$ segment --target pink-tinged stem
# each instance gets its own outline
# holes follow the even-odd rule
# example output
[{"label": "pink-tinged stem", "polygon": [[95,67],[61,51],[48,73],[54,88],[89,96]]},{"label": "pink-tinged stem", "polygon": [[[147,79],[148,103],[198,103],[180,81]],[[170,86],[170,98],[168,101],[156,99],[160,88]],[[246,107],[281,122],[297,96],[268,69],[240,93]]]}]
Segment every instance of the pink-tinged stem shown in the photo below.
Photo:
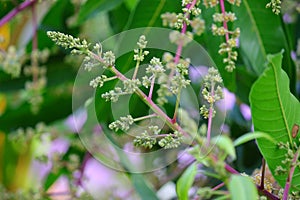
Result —
[{"label": "pink-tinged stem", "polygon": [[[212,122],[213,116],[213,105],[210,105],[209,112],[208,120],[207,135],[207,146],[209,146],[211,137]],[[211,95],[214,99],[214,84],[211,84]]]},{"label": "pink-tinged stem", "polygon": [[263,191],[264,188],[264,184],[265,174],[265,169],[266,165],[264,157],[262,160],[262,167],[261,178],[261,182],[260,187]]},{"label": "pink-tinged stem", "polygon": [[79,170],[80,172],[80,174],[78,178],[75,183],[78,187],[79,186],[83,187],[82,180],[83,182],[85,167],[86,169],[86,165],[90,158],[92,158],[92,155],[88,152],[87,152],[84,157],[82,163],[82,164]]},{"label": "pink-tinged stem", "polygon": [[37,33],[37,25],[38,27],[37,23],[36,8],[35,4],[32,4],[31,9],[32,7],[32,15],[33,31],[33,35],[32,48],[33,50],[37,50],[38,46]]},{"label": "pink-tinged stem", "polygon": [[225,18],[226,14],[224,0],[220,0],[220,4],[221,10],[222,13],[224,18],[223,25],[223,26],[226,31],[225,37],[226,39],[226,43],[229,39],[229,35],[228,30],[227,21],[225,21]]},{"label": "pink-tinged stem", "polygon": [[[174,61],[177,64],[178,63],[181,56],[183,45],[182,41],[177,47],[176,54]],[[198,0],[193,0],[193,2],[192,3],[187,5],[186,8],[188,9],[192,9],[195,5],[197,1]],[[183,34],[185,34],[187,29],[187,25],[185,21],[183,24],[183,26],[181,32]],[[189,15],[186,16],[189,18]],[[174,75],[174,70],[173,73]]]},{"label": "pink-tinged stem", "polygon": [[149,91],[148,98],[151,99],[152,99],[153,92],[155,81],[155,77],[153,77],[151,81],[150,90]]},{"label": "pink-tinged stem", "polygon": [[290,186],[291,186],[292,179],[295,169],[297,165],[297,161],[299,156],[299,152],[300,148],[299,148],[294,156],[294,157],[291,164],[291,168],[290,168],[288,176],[286,182],[283,195],[283,200],[287,200],[289,195]]},{"label": "pink-tinged stem", "polygon": [[7,23],[9,21],[16,15],[23,10],[30,6],[34,4],[37,0],[28,0],[22,3],[11,11],[0,20],[0,27]]},{"label": "pink-tinged stem", "polygon": [[220,189],[221,188],[226,184],[223,182],[213,188],[212,187],[212,191],[213,189],[214,191]]}]

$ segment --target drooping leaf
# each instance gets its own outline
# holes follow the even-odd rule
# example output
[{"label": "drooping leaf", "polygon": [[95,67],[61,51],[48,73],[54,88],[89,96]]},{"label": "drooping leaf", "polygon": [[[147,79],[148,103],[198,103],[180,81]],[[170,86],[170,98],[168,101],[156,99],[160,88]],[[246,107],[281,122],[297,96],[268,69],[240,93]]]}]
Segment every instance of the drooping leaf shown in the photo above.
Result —
[{"label": "drooping leaf", "polygon": [[252,70],[258,76],[263,72],[266,67],[265,64],[267,60],[267,53],[278,53],[281,49],[285,49],[284,58],[284,63],[287,63],[282,67],[287,73],[291,80],[291,88],[294,92],[295,76],[295,67],[290,57],[290,48],[285,34],[283,28],[282,23],[281,16],[276,15],[269,9],[264,8],[269,1],[270,0],[244,0],[239,7],[234,6],[233,10],[237,17],[234,26],[240,28],[241,32],[239,40],[240,46],[239,48],[241,56],[249,70]]},{"label": "drooping leaf", "polygon": [[134,186],[137,192],[140,196],[142,200],[158,200],[157,196],[156,195],[151,187],[148,183],[144,178],[142,174],[131,174],[130,176]]},{"label": "drooping leaf", "polygon": [[235,145],[233,146],[238,146],[245,143],[250,141],[254,139],[260,138],[264,138],[269,140],[275,144],[276,144],[276,143],[270,135],[266,133],[260,132],[252,132],[254,133],[250,132],[252,133],[247,133],[236,139],[233,144]]},{"label": "drooping leaf", "polygon": [[[297,99],[290,93],[288,76],[281,68],[282,56],[282,52],[274,55],[268,55],[269,65],[260,78],[256,81],[251,90],[250,95],[250,100],[252,115],[255,131],[259,131],[267,133],[273,138],[276,144],[267,139],[263,138],[257,139],[259,148],[267,162],[269,167],[275,178],[281,186],[284,186],[286,180],[287,174],[279,175],[275,174],[275,170],[277,166],[282,166],[287,169],[290,168],[288,164],[283,165],[282,161],[285,159],[286,149],[279,149],[277,145],[278,142],[288,143],[291,144],[295,142],[298,143],[299,135],[295,138],[291,134],[294,124],[300,125],[300,105]],[[299,168],[296,168],[293,179],[292,184],[295,187],[300,188],[300,172]]]},{"label": "drooping leaf", "polygon": [[258,195],[257,190],[254,184],[252,179],[248,177],[239,175],[232,175],[229,184],[229,189],[231,197],[231,200],[251,200],[258,199]]},{"label": "drooping leaf", "polygon": [[176,189],[176,190],[179,200],[186,200],[190,199],[188,197],[189,188],[190,189],[194,181],[194,179],[197,173],[197,166],[195,162],[194,164],[190,165],[185,171],[182,175],[177,182]]}]

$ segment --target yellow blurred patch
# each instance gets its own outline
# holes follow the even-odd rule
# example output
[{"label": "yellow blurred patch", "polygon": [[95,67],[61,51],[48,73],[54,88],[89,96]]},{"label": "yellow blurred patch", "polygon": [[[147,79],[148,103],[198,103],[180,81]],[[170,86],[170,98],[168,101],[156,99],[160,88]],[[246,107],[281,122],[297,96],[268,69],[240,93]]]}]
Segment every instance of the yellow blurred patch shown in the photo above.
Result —
[{"label": "yellow blurred patch", "polygon": [[9,45],[10,41],[10,25],[7,23],[5,24],[4,25],[0,27],[0,49],[5,50],[6,50]]},{"label": "yellow blurred patch", "polygon": [[5,112],[7,105],[7,100],[5,95],[1,94],[0,95],[0,116]]}]

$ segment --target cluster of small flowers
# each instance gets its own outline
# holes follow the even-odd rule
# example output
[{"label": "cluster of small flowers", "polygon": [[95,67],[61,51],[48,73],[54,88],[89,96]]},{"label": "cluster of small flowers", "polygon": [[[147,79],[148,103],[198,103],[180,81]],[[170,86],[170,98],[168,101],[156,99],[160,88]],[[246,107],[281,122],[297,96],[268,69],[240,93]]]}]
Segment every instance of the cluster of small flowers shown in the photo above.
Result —
[{"label": "cluster of small flowers", "polygon": [[[39,110],[40,106],[43,101],[42,93],[46,85],[46,68],[43,66],[39,67],[37,63],[45,63],[49,56],[49,49],[45,49],[40,51],[38,50],[32,51],[30,57],[31,61],[31,65],[24,67],[24,74],[27,76],[32,76],[34,80],[25,82],[25,89],[22,94],[23,99],[29,102],[31,106],[31,111],[36,114]],[[21,52],[16,52],[16,48],[14,46],[10,46],[6,52],[0,52],[0,62],[2,63],[2,67],[3,71],[9,74],[14,78],[20,77],[22,66],[23,62],[24,63],[30,58]]]},{"label": "cluster of small flowers", "polygon": [[16,52],[16,48],[13,46],[9,46],[7,52],[1,51],[0,54],[0,61],[2,69],[5,73],[9,74],[14,78],[16,78],[20,76],[21,72],[21,68],[22,64],[25,60],[25,56],[20,52]]},{"label": "cluster of small flowers", "polygon": [[[292,191],[289,193],[288,200],[296,200],[300,199],[300,192],[298,191]],[[283,199],[284,189],[282,188],[278,191],[278,195],[277,195],[279,199]]]},{"label": "cluster of small flowers", "polygon": [[[288,172],[286,166],[290,166],[294,158],[295,154],[295,153],[291,146],[289,142],[283,143],[284,142],[279,142],[278,144],[278,148],[284,150],[286,150],[285,159],[284,159],[280,162],[286,167],[281,166],[282,165],[276,166],[275,173],[275,174],[280,175],[289,173]],[[296,164],[298,166],[300,166],[300,162],[298,160]],[[294,146],[298,149],[297,145],[295,143]]]},{"label": "cluster of small flowers", "polygon": [[158,83],[160,87],[157,91],[158,97],[156,100],[159,105],[163,105],[168,102],[167,101],[167,97],[170,96],[174,95],[178,95],[182,88],[186,88],[190,83],[190,80],[187,79],[188,69],[188,68],[190,64],[190,60],[188,59],[180,59],[178,64],[174,63],[174,58],[172,54],[171,54],[167,52],[163,55],[163,62],[165,66],[165,70],[171,70],[175,68],[176,72],[174,76],[170,78],[166,73],[160,73],[160,75],[158,79]]},{"label": "cluster of small flowers", "polygon": [[136,146],[143,147],[151,149],[157,142],[157,141],[155,137],[151,137],[148,133],[149,132],[145,131],[140,135],[135,137],[135,138],[133,142],[134,145]]},{"label": "cluster of small flowers", "polygon": [[50,53],[48,49],[45,49],[41,51],[35,50],[31,52],[31,65],[24,68],[24,74],[27,76],[31,76],[33,77],[31,81],[27,81],[25,84],[25,90],[23,94],[23,96],[30,104],[32,113],[36,113],[39,111],[40,107],[43,102],[43,97],[42,95],[47,82],[46,73],[46,67],[44,66],[38,66],[39,63],[44,63],[48,60],[49,54]]},{"label": "cluster of small flowers", "polygon": [[277,15],[280,13],[281,9],[281,2],[282,4],[281,0],[271,0],[267,5],[266,3],[266,8],[270,8],[270,7],[272,8],[272,12],[273,12]]},{"label": "cluster of small flowers", "polygon": [[[172,28],[181,29],[184,27],[184,23],[185,25],[189,25],[193,28],[193,33],[197,35],[201,35],[203,32],[205,28],[205,24],[204,20],[200,19],[199,16],[201,13],[201,9],[197,7],[200,3],[200,0],[183,0],[181,5],[185,7],[182,9],[183,13],[177,13],[179,14],[167,12],[161,15],[162,21],[163,19],[163,24],[164,26],[168,26]],[[189,32],[186,33],[191,36],[192,39],[193,34]],[[193,16],[192,20],[190,16],[191,15]]]},{"label": "cluster of small flowers", "polygon": [[42,95],[46,86],[47,81],[45,76],[44,76],[42,77],[41,77],[35,81],[27,81],[25,84],[25,89],[22,95],[22,97],[28,101],[30,105],[31,110],[33,113],[37,113],[39,111],[40,107],[43,102],[43,97]]},{"label": "cluster of small flowers", "polygon": [[87,53],[90,45],[86,40],[81,40],[78,38],[74,38],[73,36],[69,35],[54,31],[48,31],[47,34],[48,37],[52,40],[58,45],[61,46],[66,49],[73,49],[71,53],[76,54],[80,54]]},{"label": "cluster of small flowers", "polygon": [[118,131],[119,129],[123,131],[125,131],[129,130],[131,124],[132,125],[134,122],[134,120],[131,115],[127,115],[126,117],[120,117],[120,120],[117,120],[113,122],[110,125],[109,123],[109,128],[113,130]]},{"label": "cluster of small flowers", "polygon": [[175,131],[174,134],[169,134],[165,137],[163,138],[158,142],[159,146],[163,147],[165,149],[177,148],[182,142],[183,139],[182,134],[177,131]]},{"label": "cluster of small flowers", "polygon": [[165,75],[164,73],[166,70],[159,58],[154,57],[150,60],[150,64],[146,69],[146,74],[150,74],[150,76],[144,75],[146,76],[142,77],[143,82],[142,83],[144,87],[148,88],[150,86],[151,82],[154,82],[156,78],[162,79],[160,78]]},{"label": "cluster of small flowers", "polygon": [[[134,140],[134,145],[136,146],[140,146],[151,149],[157,142],[157,141],[159,137],[159,133],[162,131],[156,126],[150,126],[149,129],[149,131],[144,131],[140,136],[136,136]],[[183,139],[182,134],[177,131],[176,131],[172,134],[173,133],[168,134],[158,141],[158,144],[159,146],[165,148],[163,149],[177,148],[181,143]]]},{"label": "cluster of small flowers", "polygon": [[137,41],[138,48],[136,49],[134,49],[134,61],[135,59],[138,63],[143,61],[145,56],[149,54],[149,51],[144,50],[146,47],[148,42],[146,41],[146,37],[143,35],[141,35],[138,42]]},{"label": "cluster of small flowers", "polygon": [[121,95],[125,95],[129,93],[127,93],[122,90],[123,89],[119,87],[115,87],[114,89],[102,94],[101,97],[105,99],[107,101],[117,102],[119,98]]},{"label": "cluster of small flowers", "polygon": [[45,124],[41,123],[39,123],[33,128],[29,127],[24,129],[22,128],[17,129],[16,131],[10,134],[8,138],[16,152],[20,152],[21,153],[26,151],[30,146],[30,144],[33,138],[40,138],[40,136],[46,131],[46,127]]},{"label": "cluster of small flowers", "polygon": [[200,113],[206,120],[209,116],[209,109],[211,109],[212,109],[213,113],[213,117],[215,113],[214,107],[213,109],[215,103],[221,99],[225,98],[224,97],[223,91],[221,86],[220,85],[223,81],[217,69],[211,67],[210,69],[209,67],[208,73],[204,78],[204,87],[202,91],[202,94],[204,98],[209,105],[209,108],[204,104],[200,109]]},{"label": "cluster of small flowers", "polygon": [[225,27],[223,23],[232,22],[237,19],[236,18],[234,13],[230,12],[225,12],[224,14],[222,13],[217,13],[213,15],[213,21],[217,23],[222,23],[221,27],[216,25],[217,24],[212,24],[212,33],[215,35],[221,36],[225,36],[226,42],[223,42],[220,46],[219,54],[225,54],[228,56],[223,59],[223,63],[226,64],[225,68],[228,72],[232,72],[235,68],[235,62],[237,59],[238,54],[236,50],[233,49],[239,46],[238,45],[237,41],[240,34],[240,29],[238,28],[234,29],[236,30],[231,31],[227,29],[227,24]]},{"label": "cluster of small flowers", "polygon": [[94,88],[101,87],[102,87],[107,78],[107,76],[103,75],[99,76],[98,76],[94,79],[90,81],[90,86]]}]

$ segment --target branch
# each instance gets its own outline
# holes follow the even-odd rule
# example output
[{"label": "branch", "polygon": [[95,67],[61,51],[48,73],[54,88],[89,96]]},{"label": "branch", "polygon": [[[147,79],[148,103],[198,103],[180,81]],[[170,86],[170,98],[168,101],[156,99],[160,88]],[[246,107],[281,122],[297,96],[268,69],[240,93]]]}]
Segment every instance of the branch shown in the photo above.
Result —
[{"label": "branch", "polygon": [[37,0],[28,0],[24,2],[15,8],[6,15],[0,20],[0,27],[7,23],[9,21],[16,15],[23,10],[30,6],[34,4]]}]

